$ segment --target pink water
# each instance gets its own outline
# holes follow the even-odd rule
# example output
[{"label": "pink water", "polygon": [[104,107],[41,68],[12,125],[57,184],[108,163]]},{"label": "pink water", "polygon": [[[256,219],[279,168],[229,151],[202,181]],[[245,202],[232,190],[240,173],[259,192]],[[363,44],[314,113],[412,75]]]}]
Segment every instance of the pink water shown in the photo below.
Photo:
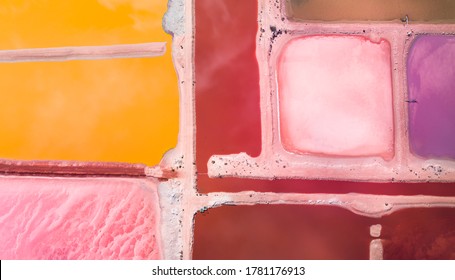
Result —
[{"label": "pink water", "polygon": [[0,259],[159,259],[161,255],[159,236],[159,209],[155,182],[142,179],[59,179],[3,177],[0,181]]}]

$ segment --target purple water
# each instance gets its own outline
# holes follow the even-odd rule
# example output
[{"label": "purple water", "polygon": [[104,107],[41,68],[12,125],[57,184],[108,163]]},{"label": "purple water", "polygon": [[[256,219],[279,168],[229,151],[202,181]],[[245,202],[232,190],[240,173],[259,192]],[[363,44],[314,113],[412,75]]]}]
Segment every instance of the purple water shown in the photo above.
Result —
[{"label": "purple water", "polygon": [[455,159],[455,36],[439,36],[427,35],[418,37],[413,44],[410,51],[407,64],[409,119],[409,132],[411,152],[419,156],[427,158],[448,158]]}]

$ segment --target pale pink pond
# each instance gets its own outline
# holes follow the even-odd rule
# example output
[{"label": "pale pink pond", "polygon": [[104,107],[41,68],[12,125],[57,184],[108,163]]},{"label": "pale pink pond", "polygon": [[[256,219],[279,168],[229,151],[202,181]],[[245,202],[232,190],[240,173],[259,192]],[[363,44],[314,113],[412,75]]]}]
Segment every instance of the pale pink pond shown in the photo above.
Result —
[{"label": "pale pink pond", "polygon": [[385,39],[375,42],[361,36],[309,36],[292,39],[283,49],[278,66],[280,134],[282,144],[287,151],[302,154],[312,154],[342,156],[380,156],[386,159],[393,158],[393,120],[390,45]]}]

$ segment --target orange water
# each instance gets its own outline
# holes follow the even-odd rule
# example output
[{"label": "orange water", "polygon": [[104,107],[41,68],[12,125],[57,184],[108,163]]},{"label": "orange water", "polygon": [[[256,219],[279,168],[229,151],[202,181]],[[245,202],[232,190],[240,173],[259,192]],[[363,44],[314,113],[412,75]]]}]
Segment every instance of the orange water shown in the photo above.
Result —
[{"label": "orange water", "polygon": [[167,1],[127,0],[18,0],[0,2],[0,49],[12,49],[46,47],[125,44],[151,42],[167,42],[166,56],[156,58],[61,62],[0,64],[0,157],[16,159],[102,161],[137,162],[149,164],[157,164],[163,153],[176,145],[178,128],[178,99],[177,80],[171,60],[171,36],[162,31],[161,20],[167,8]]}]

